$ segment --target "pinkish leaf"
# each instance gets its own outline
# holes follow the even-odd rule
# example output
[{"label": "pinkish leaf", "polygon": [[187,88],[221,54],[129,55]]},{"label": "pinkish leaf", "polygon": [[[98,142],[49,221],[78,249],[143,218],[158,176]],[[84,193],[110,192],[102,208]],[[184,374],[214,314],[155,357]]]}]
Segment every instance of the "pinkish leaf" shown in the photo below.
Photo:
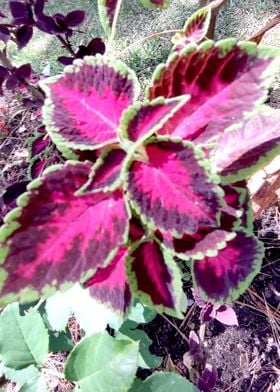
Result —
[{"label": "pinkish leaf", "polygon": [[159,134],[169,134],[200,143],[215,140],[226,129],[240,122],[245,113],[253,111],[257,102],[266,100],[267,89],[279,60],[280,51],[256,45],[252,43],[238,43],[233,39],[226,39],[217,43],[206,41],[200,45],[190,44],[180,53],[172,53],[166,64],[160,66],[155,72],[152,85],[148,91],[148,98],[153,99],[160,96],[170,98],[186,94],[191,95],[191,99],[165,124]]},{"label": "pinkish leaf", "polygon": [[134,72],[130,70],[120,61],[110,61],[97,54],[95,57],[86,57],[82,60],[76,60],[73,66],[68,67],[62,76],[50,78],[42,85],[48,97],[43,112],[46,128],[53,141],[62,152],[66,150],[93,150],[117,142],[117,130],[123,110],[129,106],[138,93],[138,84]]},{"label": "pinkish leaf", "polygon": [[1,306],[7,302],[14,300],[25,302],[36,299],[43,295],[50,295],[56,289],[67,288],[77,281],[83,281],[89,278],[97,268],[105,266],[115,255],[120,245],[127,241],[129,218],[125,202],[121,190],[110,193],[97,193],[93,195],[76,197],[75,193],[87,179],[90,168],[88,163],[68,163],[63,166],[56,166],[49,169],[43,177],[33,182],[28,186],[29,192],[21,196],[18,202],[19,208],[11,212],[5,219],[6,224],[0,230],[0,255],[2,264],[1,273]]},{"label": "pinkish leaf", "polygon": [[111,149],[109,148],[104,150],[90,172],[89,179],[85,185],[80,189],[78,193],[79,195],[86,194],[99,191],[99,190],[106,191],[111,190],[119,186],[121,179],[121,172],[123,161],[126,156],[126,154],[123,150],[119,149]]},{"label": "pinkish leaf", "polygon": [[271,110],[266,112],[261,112],[242,124],[240,128],[233,130],[222,135],[218,142],[218,145],[213,156],[213,162],[223,177],[223,183],[229,183],[241,180],[248,177],[264,166],[276,156],[280,153],[280,110]]},{"label": "pinkish leaf", "polygon": [[116,255],[107,267],[103,268],[98,268],[94,275],[89,280],[85,282],[84,286],[89,288],[89,292],[92,297],[104,303],[109,304],[112,309],[123,313],[127,312],[132,300],[131,292],[128,283],[126,273],[125,264],[128,252],[126,248],[120,248]]},{"label": "pinkish leaf", "polygon": [[181,259],[189,260],[190,258],[195,259],[202,259],[206,256],[215,254],[218,249],[223,249],[226,245],[227,241],[231,239],[233,235],[225,230],[217,229],[210,228],[200,228],[195,234],[191,235],[184,234],[181,238],[176,238],[172,237],[169,233],[163,235],[163,245],[170,249],[174,255]]},{"label": "pinkish leaf", "polygon": [[177,98],[169,99],[159,98],[155,100],[142,103],[139,102],[127,109],[124,113],[121,121],[120,134],[122,138],[128,139],[133,142],[146,139],[160,129],[165,122],[173,116],[175,112],[186,103],[190,96],[184,96]]},{"label": "pinkish leaf", "polygon": [[222,323],[229,326],[239,326],[237,316],[234,310],[234,309],[227,305],[221,305],[216,311],[216,313],[215,318]]},{"label": "pinkish leaf", "polygon": [[99,17],[103,28],[106,34],[108,35],[110,34],[114,18],[117,6],[118,0],[98,0],[98,7]]},{"label": "pinkish leaf", "polygon": [[235,299],[245,291],[256,275],[259,271],[263,256],[263,245],[257,240],[255,236],[249,234],[244,231],[238,231],[233,239],[228,241],[226,247],[218,251],[216,255],[212,257],[206,257],[202,260],[193,261],[193,276],[195,284],[204,295],[211,301],[219,303]]},{"label": "pinkish leaf", "polygon": [[202,8],[195,12],[186,22],[183,28],[183,32],[178,33],[172,38],[172,42],[178,45],[179,48],[183,48],[187,43],[191,42],[198,43],[203,40],[206,36],[209,27],[211,16],[211,6],[206,7]]},{"label": "pinkish leaf", "polygon": [[181,236],[185,233],[193,234],[197,232],[200,226],[216,226],[220,200],[216,186],[211,180],[203,162],[201,152],[195,149],[192,144],[165,140],[152,140],[145,148],[146,158],[142,161],[133,161],[128,169],[127,182],[127,188],[131,203],[141,217],[146,222],[154,229],[159,229],[164,232],[171,232],[176,236]]},{"label": "pinkish leaf", "polygon": [[130,261],[127,268],[128,276],[131,288],[135,296],[139,297],[143,303],[154,307],[160,312],[165,312],[172,315],[180,316],[181,312],[180,305],[180,301],[183,295],[182,289],[181,276],[178,267],[168,253],[162,251],[159,245],[155,242],[144,242],[132,250],[129,259]]}]

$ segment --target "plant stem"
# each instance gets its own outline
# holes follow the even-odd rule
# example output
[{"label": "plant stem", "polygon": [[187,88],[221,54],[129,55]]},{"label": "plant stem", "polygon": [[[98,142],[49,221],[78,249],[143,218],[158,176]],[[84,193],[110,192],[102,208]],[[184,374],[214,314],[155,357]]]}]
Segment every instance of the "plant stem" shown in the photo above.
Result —
[{"label": "plant stem", "polygon": [[138,40],[134,42],[128,46],[123,50],[122,54],[129,50],[134,46],[141,43],[151,39],[155,37],[167,34],[174,33],[182,32],[182,29],[170,29],[172,30],[167,30],[151,34],[151,35],[145,37]]},{"label": "plant stem", "polygon": [[119,18],[122,2],[124,0],[118,0],[117,3],[113,20],[112,24],[111,33],[108,42],[108,48],[110,49],[115,38],[116,34],[117,26]]},{"label": "plant stem", "polygon": [[70,42],[65,39],[64,38],[63,36],[59,35],[56,36],[62,45],[70,54],[75,56],[75,53],[72,47]]}]

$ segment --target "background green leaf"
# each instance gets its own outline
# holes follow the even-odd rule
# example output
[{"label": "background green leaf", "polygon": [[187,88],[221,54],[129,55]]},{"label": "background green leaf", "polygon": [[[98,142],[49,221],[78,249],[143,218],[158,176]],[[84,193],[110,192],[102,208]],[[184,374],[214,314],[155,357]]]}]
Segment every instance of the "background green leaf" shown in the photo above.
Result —
[{"label": "background green leaf", "polygon": [[0,354],[4,365],[17,370],[25,368],[32,364],[37,365],[43,365],[48,354],[49,338],[47,330],[39,313],[32,308],[25,316],[20,316],[18,303],[13,303],[5,308],[0,317]]},{"label": "background green leaf", "polygon": [[43,376],[39,376],[32,379],[28,382],[23,385],[20,389],[19,392],[48,392],[48,391],[45,380]]},{"label": "background green leaf", "polygon": [[82,340],[74,349],[70,354],[65,365],[65,376],[67,380],[77,382],[82,392],[98,392],[127,392],[133,381],[137,369],[138,359],[138,344],[127,340],[117,340],[110,336],[107,332],[95,334]]},{"label": "background green leaf", "polygon": [[129,392],[174,392],[172,391],[181,392],[198,392],[198,389],[190,382],[186,379],[179,375],[175,373],[167,372],[158,372],[149,377],[143,382],[138,379],[135,380],[132,386],[129,390]]}]

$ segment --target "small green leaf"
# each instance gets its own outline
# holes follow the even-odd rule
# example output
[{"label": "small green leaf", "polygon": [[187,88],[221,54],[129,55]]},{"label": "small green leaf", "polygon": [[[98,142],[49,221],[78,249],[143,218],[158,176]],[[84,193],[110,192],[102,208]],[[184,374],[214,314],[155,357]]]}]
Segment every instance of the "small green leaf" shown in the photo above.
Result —
[{"label": "small green leaf", "polygon": [[158,372],[147,378],[144,382],[140,382],[139,379],[135,379],[135,380],[132,386],[129,390],[129,392],[169,392],[173,391],[180,392],[198,392],[197,388],[190,382],[188,380],[177,374],[169,372]]},{"label": "small green leaf", "polygon": [[62,332],[53,331],[49,331],[49,348],[50,352],[52,352],[56,353],[60,351],[70,352],[73,349],[74,345],[71,339],[71,335],[69,330],[65,331],[67,332],[62,331]]},{"label": "small green leaf", "polygon": [[142,323],[146,323],[151,321],[155,318],[157,314],[156,311],[146,306],[139,302],[136,302],[134,306],[131,309],[127,317],[129,320],[135,323],[135,328],[138,324]]},{"label": "small green leaf", "polygon": [[28,382],[23,385],[20,389],[19,392],[48,392],[48,391],[44,377],[42,375],[32,379]]},{"label": "small green leaf", "polygon": [[117,340],[110,336],[107,332],[92,335],[82,340],[74,349],[70,354],[65,365],[65,376],[68,381],[77,381],[82,392],[98,392],[126,392],[132,384],[137,369],[138,359],[138,344],[127,340]]},{"label": "small green leaf", "polygon": [[127,337],[134,341],[139,341],[139,366],[146,369],[158,367],[162,363],[162,358],[155,355],[151,354],[149,348],[152,343],[152,341],[144,331],[137,328],[131,328],[130,320],[126,320],[123,324],[120,329],[117,337],[123,338]]},{"label": "small green leaf", "polygon": [[5,377],[5,378],[9,380],[20,384],[21,385],[27,382],[31,379],[40,375],[39,371],[34,365],[30,365],[30,366],[21,370],[15,370],[11,368],[5,367],[6,366],[1,367],[1,372]]},{"label": "small green leaf", "polygon": [[43,365],[48,353],[49,338],[47,330],[39,313],[33,309],[24,316],[20,316],[18,303],[14,303],[6,307],[0,317],[0,354],[4,365],[17,370],[25,368],[32,364],[37,365]]}]

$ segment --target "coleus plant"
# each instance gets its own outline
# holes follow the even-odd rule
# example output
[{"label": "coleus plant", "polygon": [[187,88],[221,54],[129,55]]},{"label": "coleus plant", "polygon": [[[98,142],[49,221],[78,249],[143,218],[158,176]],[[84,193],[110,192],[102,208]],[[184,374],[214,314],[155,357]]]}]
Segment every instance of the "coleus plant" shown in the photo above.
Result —
[{"label": "coleus plant", "polygon": [[205,298],[214,303],[224,303],[238,297],[248,286],[260,268],[264,248],[252,232],[251,206],[245,179],[279,152],[279,111],[269,115],[258,106],[265,101],[272,76],[279,65],[279,50],[229,39],[218,42],[187,43],[180,49],[175,47],[167,61],[156,69],[144,102],[138,102],[139,84],[134,73],[121,62],[99,55],[78,60],[66,68],[64,74],[47,79],[41,86],[47,96],[43,110],[44,123],[49,137],[66,160],[64,164],[51,166],[27,186],[28,192],[18,197],[18,207],[5,216],[5,223],[0,232],[1,284],[1,306],[16,300],[27,302],[68,288],[78,281],[87,288],[92,296],[122,314],[127,314],[134,297],[162,312],[180,317],[185,305],[178,259],[183,260],[191,269],[194,283]]}]

